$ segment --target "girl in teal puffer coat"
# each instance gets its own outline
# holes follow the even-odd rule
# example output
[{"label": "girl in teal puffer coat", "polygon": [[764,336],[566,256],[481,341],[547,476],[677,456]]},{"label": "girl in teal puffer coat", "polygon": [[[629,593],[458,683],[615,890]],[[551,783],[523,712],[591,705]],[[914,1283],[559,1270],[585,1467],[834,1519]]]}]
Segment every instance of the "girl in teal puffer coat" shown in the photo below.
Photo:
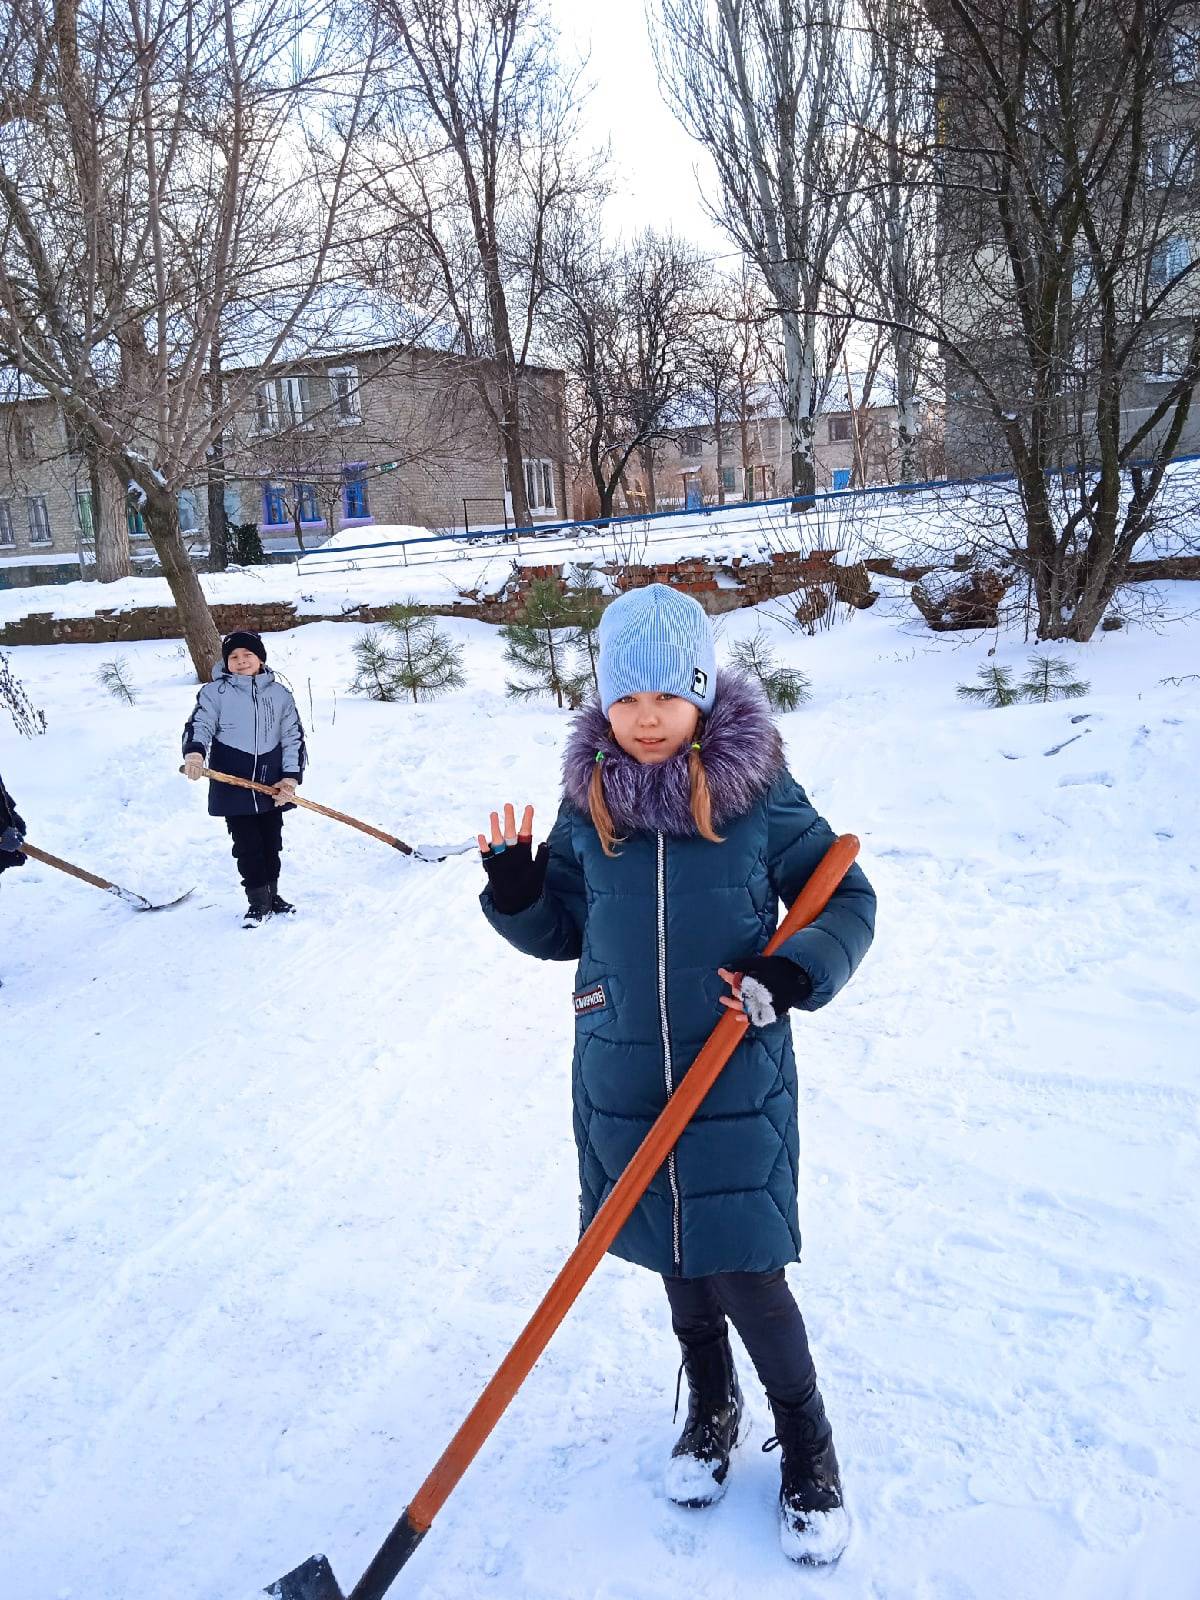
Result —
[{"label": "girl in teal puffer coat", "polygon": [[759,686],[717,670],[709,618],[695,600],[658,584],[629,592],[608,606],[600,627],[599,702],[580,712],[567,745],[562,805],[546,844],[532,852],[532,808],[491,813],[490,837],[478,836],[488,882],[481,903],[491,925],[516,948],[539,959],[576,961],[573,1102],[581,1188],[581,1225],[586,1228],[703,1044],[724,1006],[746,1012],[752,1026],[613,1245],[615,1253],[662,1275],[689,1383],[689,1414],[666,1471],[666,1492],[679,1504],[700,1507],[720,1499],[742,1429],[743,1405],[725,1320],[733,1320],[767,1393],[781,1450],[780,1541],[791,1558],[811,1564],[836,1560],[849,1536],[838,1466],[802,1319],[783,1269],[799,1257],[797,1079],[788,1012],[825,1006],[852,976],[873,938],[875,896],[861,868],[852,867],[820,916],[768,958],[758,955],[776,927],[779,901],[793,902],[835,836],[786,769],[780,739]]}]

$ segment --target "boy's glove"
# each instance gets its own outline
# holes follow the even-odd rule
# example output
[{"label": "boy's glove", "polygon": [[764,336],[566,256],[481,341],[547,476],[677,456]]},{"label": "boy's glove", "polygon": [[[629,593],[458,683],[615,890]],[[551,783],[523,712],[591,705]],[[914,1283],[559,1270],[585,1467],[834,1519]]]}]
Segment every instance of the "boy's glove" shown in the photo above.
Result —
[{"label": "boy's glove", "polygon": [[813,985],[806,971],[794,962],[782,956],[753,956],[732,963],[734,970],[741,973],[740,994],[745,1012],[753,1025],[761,1027],[775,1022],[791,1008],[806,1001],[813,993]]},{"label": "boy's glove", "polygon": [[187,754],[184,759],[185,776],[192,781],[197,781],[202,777],[205,759],[201,753],[193,751]]},{"label": "boy's glove", "polygon": [[26,864],[27,857],[19,851],[25,836],[22,830],[14,824],[0,831],[0,872]]},{"label": "boy's glove", "polygon": [[501,849],[491,848],[481,858],[488,878],[496,911],[503,915],[512,915],[528,909],[541,897],[548,863],[548,846],[543,842],[535,857],[532,852],[532,840],[519,838],[517,843]]},{"label": "boy's glove", "polygon": [[297,780],[291,777],[285,777],[280,780],[277,786],[278,792],[274,802],[276,807],[284,806],[294,799],[297,787]]}]

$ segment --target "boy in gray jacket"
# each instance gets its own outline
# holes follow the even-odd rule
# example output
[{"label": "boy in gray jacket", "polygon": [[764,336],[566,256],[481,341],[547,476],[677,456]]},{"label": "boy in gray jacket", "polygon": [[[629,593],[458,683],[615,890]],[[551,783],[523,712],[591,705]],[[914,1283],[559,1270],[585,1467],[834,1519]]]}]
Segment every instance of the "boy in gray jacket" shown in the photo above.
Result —
[{"label": "boy in gray jacket", "polygon": [[213,667],[212,682],[202,687],[182,735],[185,770],[189,779],[198,780],[204,767],[278,788],[274,799],[233,785],[209,781],[208,814],[224,817],[233,842],[232,850],[249,903],[242,926],[256,927],[273,914],[290,913],[296,909],[278,894],[283,812],[294,808],[289,802],[302,778],[306,759],[304,732],[292,694],[265,665],[267,651],[259,634],[236,630],[222,642],[222,661]]}]

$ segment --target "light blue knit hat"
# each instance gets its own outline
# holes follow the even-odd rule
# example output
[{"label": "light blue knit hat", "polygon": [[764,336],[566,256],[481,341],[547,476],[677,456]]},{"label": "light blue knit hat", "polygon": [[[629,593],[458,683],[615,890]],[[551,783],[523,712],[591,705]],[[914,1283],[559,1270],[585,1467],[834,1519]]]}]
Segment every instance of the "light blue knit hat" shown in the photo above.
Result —
[{"label": "light blue knit hat", "polygon": [[601,706],[606,715],[614,702],[625,695],[642,692],[668,693],[684,698],[708,713],[714,704],[716,685],[715,641],[707,615],[697,600],[664,584],[656,583],[625,592],[604,610],[599,629],[598,683]]}]

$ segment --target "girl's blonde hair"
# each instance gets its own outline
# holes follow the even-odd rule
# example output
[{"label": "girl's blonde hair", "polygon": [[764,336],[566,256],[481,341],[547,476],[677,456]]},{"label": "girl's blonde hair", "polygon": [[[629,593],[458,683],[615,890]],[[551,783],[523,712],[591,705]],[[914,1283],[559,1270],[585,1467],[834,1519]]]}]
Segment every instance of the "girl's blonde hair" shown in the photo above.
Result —
[{"label": "girl's blonde hair", "polygon": [[[690,810],[698,835],[713,843],[725,842],[716,832],[713,826],[711,796],[698,741],[693,741],[689,751]],[[598,752],[589,784],[588,797],[590,815],[605,854],[613,857],[616,853],[615,846],[624,840],[616,834],[614,823],[603,792],[603,752]]]}]

